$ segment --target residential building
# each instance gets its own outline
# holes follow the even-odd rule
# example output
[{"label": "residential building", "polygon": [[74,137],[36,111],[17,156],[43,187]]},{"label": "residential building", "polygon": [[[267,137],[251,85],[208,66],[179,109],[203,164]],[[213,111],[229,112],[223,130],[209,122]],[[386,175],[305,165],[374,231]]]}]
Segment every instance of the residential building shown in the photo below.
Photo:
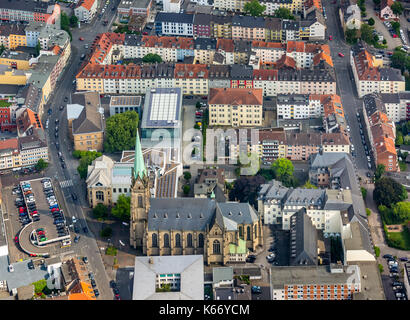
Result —
[{"label": "residential building", "polygon": [[149,180],[144,162],[138,135],[137,135],[135,159],[132,174],[130,242],[134,248],[141,248],[143,253],[150,256],[202,254],[207,264],[225,264],[229,261],[245,261],[249,251],[255,251],[257,247],[263,245],[263,239],[261,219],[252,207],[246,203],[219,203],[209,199],[191,198],[158,199],[150,197]]},{"label": "residential building", "polygon": [[226,202],[225,192],[226,194],[225,178],[224,169],[221,168],[215,169],[208,168],[210,169],[201,169],[197,171],[199,176],[194,186],[194,194],[195,198],[208,198],[206,197],[214,198],[218,202]]},{"label": "residential building", "polygon": [[365,95],[363,99],[363,112],[365,124],[376,166],[380,164],[384,165],[386,171],[399,171],[398,160],[395,145],[396,132],[394,122],[390,120],[386,114],[386,110],[380,96],[376,94]]},{"label": "residential building", "polygon": [[254,17],[248,16],[234,15],[232,21],[232,39],[237,40],[245,39],[250,40],[265,40],[265,21],[263,17]]},{"label": "residential building", "polygon": [[193,24],[193,36],[195,37],[199,37],[210,38],[212,34],[212,30],[211,23],[213,16],[208,14],[202,14],[198,13],[194,15]]},{"label": "residential building", "polygon": [[396,123],[401,121],[410,119],[410,96],[408,91],[404,91],[406,92],[402,92],[390,94],[381,94],[380,97],[384,105],[387,115],[389,119]]},{"label": "residential building", "polygon": [[246,126],[262,126],[262,112],[263,102],[262,89],[220,88],[211,88],[209,94],[209,124],[213,126],[217,125],[239,127]]},{"label": "residential building", "polygon": [[271,267],[270,271],[271,277],[272,299],[275,300],[351,300],[354,294],[362,291],[360,268],[356,265],[346,266],[332,264],[328,266],[302,266],[280,267]]},{"label": "residential building", "polygon": [[380,4],[380,17],[386,20],[395,19],[398,17],[393,13],[391,7],[394,2],[394,0],[382,0]]},{"label": "residential building", "polygon": [[376,65],[375,57],[366,50],[361,43],[351,48],[350,60],[358,94],[360,98],[367,94],[374,93],[397,93],[405,90],[405,82],[400,70],[392,68],[383,68]]},{"label": "residential building", "polygon": [[0,20],[15,21],[34,21],[45,22],[48,24],[54,24],[59,17],[61,10],[60,5],[53,2],[49,3],[48,1],[3,1],[0,5]]},{"label": "residential building", "polygon": [[95,15],[97,11],[98,4],[98,0],[80,0],[77,4],[76,8],[74,9],[74,13],[80,22],[89,23],[91,22]]},{"label": "residential building", "polygon": [[40,158],[44,160],[44,161],[48,162],[48,149],[45,134],[42,129],[33,129],[33,134],[24,136],[18,138],[21,163],[22,167],[32,166],[36,164]]},{"label": "residential building", "polygon": [[277,115],[279,119],[305,119],[309,118],[320,117],[323,113],[323,107],[321,104],[320,96],[316,95],[293,95],[277,95]]},{"label": "residential building", "polygon": [[10,169],[18,167],[21,167],[21,159],[18,146],[18,138],[11,138],[13,139],[9,139],[0,141],[0,170],[6,169]]},{"label": "residential building", "polygon": [[[204,260],[202,255],[184,255],[182,256],[161,256],[139,257],[135,257],[133,300],[204,300]],[[168,291],[163,289],[169,288]]]},{"label": "residential building", "polygon": [[[27,46],[27,39],[24,26],[20,24],[12,23],[6,23],[1,25],[0,26],[0,44],[9,49],[14,49],[19,46]],[[1,10],[5,10],[0,8],[0,18],[1,16]]]},{"label": "residential building", "polygon": [[163,10],[164,12],[168,12],[179,13],[181,9],[182,0],[164,0],[163,3]]},{"label": "residential building", "polygon": [[31,66],[35,60],[29,53],[23,52],[4,50],[2,54],[0,56],[0,63],[1,65],[5,65],[18,70],[28,70]]},{"label": "residential building", "polygon": [[172,13],[160,12],[156,15],[155,22],[155,32],[159,35],[182,36],[193,36],[193,29],[194,15],[190,15],[185,13]]},{"label": "residential building", "polygon": [[341,6],[339,9],[339,15],[342,27],[344,31],[348,30],[355,29],[359,30],[361,26],[361,12],[357,4],[353,2],[350,0],[346,0],[342,1]]},{"label": "residential building", "polygon": [[75,150],[86,151],[103,151],[104,133],[104,127],[103,110],[101,107],[99,94],[96,92],[86,92],[84,93],[75,93],[72,97],[72,103],[81,105],[83,107],[77,118],[72,120],[72,133]]}]

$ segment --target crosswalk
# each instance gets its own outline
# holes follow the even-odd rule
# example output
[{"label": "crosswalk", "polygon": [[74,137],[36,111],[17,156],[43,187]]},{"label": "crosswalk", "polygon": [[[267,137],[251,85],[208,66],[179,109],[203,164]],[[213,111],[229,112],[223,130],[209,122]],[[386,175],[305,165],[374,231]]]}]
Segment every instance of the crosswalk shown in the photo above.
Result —
[{"label": "crosswalk", "polygon": [[73,186],[73,182],[71,178],[70,180],[60,181],[60,184],[61,188],[65,188]]}]

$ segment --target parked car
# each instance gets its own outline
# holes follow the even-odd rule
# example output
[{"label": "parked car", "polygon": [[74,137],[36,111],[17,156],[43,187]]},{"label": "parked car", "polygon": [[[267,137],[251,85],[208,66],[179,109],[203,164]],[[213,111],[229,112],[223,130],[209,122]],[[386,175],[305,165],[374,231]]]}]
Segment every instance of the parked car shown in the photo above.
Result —
[{"label": "parked car", "polygon": [[383,258],[388,259],[389,258],[394,259],[394,257],[390,254],[387,254],[383,255]]},{"label": "parked car", "polygon": [[408,260],[408,258],[406,257],[400,257],[400,261],[405,262],[409,261]]},{"label": "parked car", "polygon": [[83,258],[83,262],[87,264],[88,264],[88,259],[85,255]]},{"label": "parked car", "polygon": [[259,286],[253,286],[252,285],[251,292],[255,294],[259,294],[263,291],[261,291],[261,287]]}]

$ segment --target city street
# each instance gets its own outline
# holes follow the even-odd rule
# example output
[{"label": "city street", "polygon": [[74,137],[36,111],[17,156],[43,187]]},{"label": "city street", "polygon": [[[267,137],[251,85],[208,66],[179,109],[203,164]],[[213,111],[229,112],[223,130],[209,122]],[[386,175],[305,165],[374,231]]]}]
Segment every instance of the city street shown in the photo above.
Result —
[{"label": "city street", "polygon": [[[84,181],[80,179],[77,171],[78,161],[72,157],[72,143],[69,139],[67,118],[66,117],[66,105],[71,101],[64,102],[65,97],[71,99],[71,93],[75,92],[75,87],[73,81],[81,66],[81,62],[80,58],[82,54],[86,54],[91,50],[85,48],[86,43],[90,47],[97,34],[109,31],[111,25],[115,18],[116,11],[111,10],[112,3],[106,11],[102,18],[98,20],[98,14],[89,25],[85,24],[81,24],[80,28],[76,28],[72,30],[72,50],[71,57],[63,74],[60,78],[53,95],[44,109],[43,123],[49,118],[49,128],[47,133],[50,155],[50,165],[45,175],[52,177],[55,183],[61,184],[62,196],[67,209],[66,216],[70,217],[75,216],[79,221],[80,233],[81,237],[79,243],[71,245],[74,253],[80,256],[87,256],[89,260],[89,266],[95,275],[97,285],[100,292],[100,299],[113,299],[113,293],[109,286],[109,280],[95,238],[87,224],[86,217],[86,213],[88,209],[88,203],[86,197],[86,186]],[[66,169],[62,168],[61,163],[58,157],[58,151],[62,152],[66,165]],[[56,119],[59,119],[59,133],[58,138],[54,136]],[[107,27],[102,25],[103,20],[109,20]],[[79,198],[75,202],[72,197],[73,192]],[[47,109],[52,108],[52,114],[48,116]],[[85,234],[82,228],[87,227],[89,231]],[[57,150],[55,142],[59,142],[59,150]],[[64,110],[60,112],[59,108],[63,104]],[[81,37],[85,39],[82,41],[78,40]],[[117,5],[120,0],[115,0]]]}]

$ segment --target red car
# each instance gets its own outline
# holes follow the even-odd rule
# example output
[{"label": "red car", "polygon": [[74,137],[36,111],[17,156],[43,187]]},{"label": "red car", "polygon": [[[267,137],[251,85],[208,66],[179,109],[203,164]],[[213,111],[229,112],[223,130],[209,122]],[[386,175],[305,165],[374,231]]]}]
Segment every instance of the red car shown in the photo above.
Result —
[{"label": "red car", "polygon": [[207,100],[208,98],[208,96],[203,96],[202,98],[203,100]]},{"label": "red car", "polygon": [[37,234],[40,235],[45,235],[45,232],[43,231],[38,231]]},{"label": "red car", "polygon": [[38,211],[36,210],[32,212],[31,211],[31,215],[38,214]]},{"label": "red car", "polygon": [[23,207],[19,207],[19,213],[21,213],[25,212],[25,208]]},{"label": "red car", "polygon": [[19,239],[18,236],[15,236],[14,240],[17,245],[19,243]]},{"label": "red car", "polygon": [[84,41],[84,38],[82,37],[79,38],[80,41]]},{"label": "red car", "polygon": [[196,112],[197,117],[198,116],[202,116],[204,114],[201,112]]},{"label": "red car", "polygon": [[52,211],[51,212],[59,211],[59,208],[54,208],[50,210]]},{"label": "red car", "polygon": [[36,257],[38,255],[34,254],[29,254],[30,257]]},{"label": "red car", "polygon": [[393,34],[393,38],[397,38],[398,36],[395,34]]},{"label": "red car", "polygon": [[330,42],[333,38],[332,35],[330,35],[329,38]]},{"label": "red car", "polygon": [[143,32],[143,35],[148,35],[148,32]]},{"label": "red car", "polygon": [[338,54],[340,57],[344,57],[344,54],[343,54],[339,52]]}]

